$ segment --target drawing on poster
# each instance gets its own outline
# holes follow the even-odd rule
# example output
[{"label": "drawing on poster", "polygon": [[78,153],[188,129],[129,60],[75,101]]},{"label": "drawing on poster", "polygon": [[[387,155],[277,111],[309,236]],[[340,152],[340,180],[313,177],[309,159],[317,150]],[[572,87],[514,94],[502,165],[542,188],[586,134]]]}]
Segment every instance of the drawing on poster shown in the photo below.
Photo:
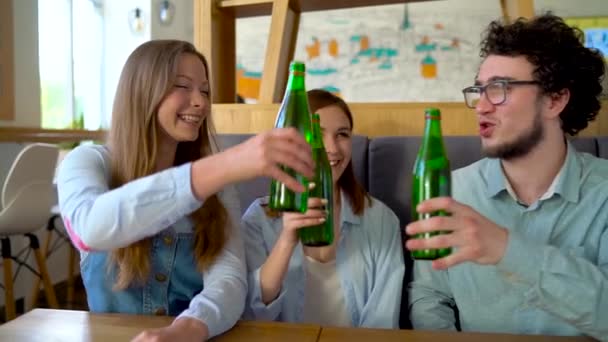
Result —
[{"label": "drawing on poster", "polygon": [[[343,97],[348,101],[363,102],[416,101],[462,101],[461,89],[469,85],[472,81],[479,63],[478,46],[480,34],[486,24],[495,17],[495,13],[474,12],[453,14],[445,11],[436,13],[406,4],[366,8],[364,14],[356,9],[322,12],[317,12],[314,16],[307,13],[302,16],[294,58],[305,61],[307,68],[306,85],[308,89],[317,88],[327,89]],[[249,102],[254,102],[259,93],[265,47],[269,18],[261,18],[256,22],[249,22],[244,36],[237,40],[237,92]]]}]

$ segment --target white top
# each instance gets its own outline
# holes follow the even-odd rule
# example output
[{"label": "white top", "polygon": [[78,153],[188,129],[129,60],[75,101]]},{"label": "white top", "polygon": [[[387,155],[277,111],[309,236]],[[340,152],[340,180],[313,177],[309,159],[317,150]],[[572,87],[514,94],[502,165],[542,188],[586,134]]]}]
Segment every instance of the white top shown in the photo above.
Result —
[{"label": "white top", "polygon": [[[539,198],[537,202],[551,198],[555,193],[557,185],[561,177],[565,165],[565,161],[564,164],[554,179],[545,193]],[[521,204],[523,203],[517,196],[512,186],[508,180],[505,175],[505,187],[510,196],[518,203]]]},{"label": "white top", "polygon": [[326,263],[321,263],[307,256],[304,259],[304,263],[306,275],[306,281],[303,322],[329,326],[352,327],[352,320],[348,313],[345,302],[344,292],[341,286],[339,277],[337,273],[336,263],[335,259]]}]

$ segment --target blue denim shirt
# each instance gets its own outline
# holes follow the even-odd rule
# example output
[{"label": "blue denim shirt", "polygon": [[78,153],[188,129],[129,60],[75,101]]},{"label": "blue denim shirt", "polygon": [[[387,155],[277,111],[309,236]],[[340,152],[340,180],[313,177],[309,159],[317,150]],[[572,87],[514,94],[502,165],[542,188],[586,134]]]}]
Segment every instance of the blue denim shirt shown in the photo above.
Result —
[{"label": "blue denim shirt", "polygon": [[414,280],[410,286],[410,317],[415,329],[454,329],[455,318],[450,306],[457,305],[462,329],[466,331],[498,332],[524,334],[569,335],[588,335],[608,342],[608,161],[578,152],[569,144],[566,159],[552,195],[527,207],[522,206],[507,192],[506,179],[498,159],[485,159],[453,173],[453,198],[469,206],[510,232],[504,258],[496,265],[461,264],[444,271],[432,270],[428,261],[415,261]]},{"label": "blue denim shirt", "polygon": [[[347,309],[351,317],[352,325],[356,327],[398,328],[401,295],[404,271],[403,250],[401,244],[400,229],[398,217],[385,205],[374,198],[371,206],[366,207],[363,216],[355,216],[347,198],[342,195],[340,236],[337,247],[336,266]],[[249,285],[247,304],[245,310],[245,318],[291,322],[302,322],[305,297],[305,270],[303,266],[303,249],[300,243],[296,248],[292,256],[278,297],[266,306],[261,300],[260,269],[277,240],[282,228],[282,219],[267,217],[261,204],[261,199],[256,199],[248,209],[242,218],[245,240]]]},{"label": "blue denim shirt", "polygon": [[[110,169],[109,152],[104,146],[80,146],[68,154],[60,166],[58,173],[58,184],[59,204],[66,228],[74,244],[81,252],[81,272],[86,291],[90,310],[94,312],[117,312],[137,314],[162,314],[199,319],[207,325],[211,336],[217,335],[231,328],[242,314],[246,297],[247,283],[242,240],[237,226],[239,221],[239,202],[232,187],[219,194],[229,213],[231,222],[229,239],[224,249],[210,267],[201,273],[197,269],[193,254],[194,233],[192,223],[188,215],[203,204],[193,196],[191,185],[191,163],[176,167],[131,182],[113,190],[109,190]],[[108,252],[131,244],[145,238],[152,238],[152,247],[150,253],[151,271],[144,284],[133,284],[125,290],[113,291],[116,272],[115,266],[108,262]]]}]

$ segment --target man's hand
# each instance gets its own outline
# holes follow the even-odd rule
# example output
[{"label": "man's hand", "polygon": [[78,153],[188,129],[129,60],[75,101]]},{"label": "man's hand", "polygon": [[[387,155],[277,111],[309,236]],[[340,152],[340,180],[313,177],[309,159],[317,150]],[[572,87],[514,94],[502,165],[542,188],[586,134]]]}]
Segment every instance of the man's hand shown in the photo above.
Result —
[{"label": "man's hand", "polygon": [[496,224],[480,214],[472,208],[456,201],[449,197],[440,197],[421,202],[416,209],[421,213],[431,213],[439,210],[443,210],[451,214],[451,216],[437,216],[413,222],[406,226],[406,233],[411,236],[419,233],[440,231],[444,231],[449,233],[435,236],[428,239],[409,239],[405,245],[409,250],[430,249],[435,249],[453,247],[452,255],[433,261],[433,269],[445,269],[464,262],[469,261],[481,264],[496,264],[503,258],[506,248],[509,234],[508,230]]}]

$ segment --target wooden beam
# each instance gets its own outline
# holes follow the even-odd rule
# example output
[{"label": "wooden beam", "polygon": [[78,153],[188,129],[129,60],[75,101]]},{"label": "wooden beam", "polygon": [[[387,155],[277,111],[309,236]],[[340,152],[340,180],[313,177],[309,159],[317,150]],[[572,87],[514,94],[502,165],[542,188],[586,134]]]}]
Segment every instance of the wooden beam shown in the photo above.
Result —
[{"label": "wooden beam", "polygon": [[[424,109],[428,107],[436,107],[442,111],[442,131],[445,136],[478,135],[478,126],[475,113],[459,102],[436,102],[433,103],[349,103],[354,119],[354,133],[371,137],[384,136],[418,136],[422,134],[424,125]],[[252,133],[259,133],[272,129],[280,105],[276,104],[215,104],[212,109],[214,123],[218,133],[231,133],[235,134]],[[608,136],[608,100],[604,100],[598,117],[586,129],[581,132],[581,136]]]},{"label": "wooden beam", "polygon": [[[292,8],[299,12],[321,11],[348,8],[388,5],[393,4],[402,4],[410,2],[433,1],[431,0],[292,0]],[[230,7],[237,18],[246,17],[270,15],[272,11],[272,4],[273,0],[219,0],[219,7]]]},{"label": "wooden beam", "polygon": [[273,10],[264,66],[260,88],[259,103],[273,103],[280,102],[282,97],[287,78],[288,68],[290,62],[293,58],[298,30],[300,17],[300,13],[291,9],[289,0],[275,0],[273,4]]},{"label": "wooden beam", "polygon": [[232,12],[229,10],[218,8],[215,0],[194,0],[194,43],[198,50],[202,52],[208,60],[211,71],[209,76],[211,79],[212,103],[231,103],[235,102],[236,94],[236,37],[235,18]]},{"label": "wooden beam", "polygon": [[[442,111],[442,133],[447,136],[478,135],[478,127],[474,112],[461,103],[453,102],[436,102],[434,103],[353,103],[349,104],[353,114],[355,134],[365,135],[370,137],[389,136],[419,136],[423,133],[424,121],[424,109],[428,107],[436,107]],[[212,108],[214,124],[219,134],[254,134],[266,131],[273,128],[279,104],[214,104]],[[0,142],[46,142],[50,143],[75,142],[88,140],[105,141],[107,131],[64,130],[17,127],[0,127]],[[585,136],[608,136],[608,98],[602,101],[602,107],[598,116],[580,135]]]},{"label": "wooden beam", "polygon": [[500,0],[501,9],[503,13],[503,16],[507,22],[511,22],[521,17],[529,19],[535,16],[534,4],[534,0]]},{"label": "wooden beam", "polygon": [[272,0],[221,0],[219,3],[219,7],[225,8],[230,7],[240,7],[245,6],[258,5],[267,3],[271,3],[274,1]]},{"label": "wooden beam", "polygon": [[14,30],[13,23],[13,0],[4,0],[0,2],[0,120],[15,120],[15,104],[14,75],[14,41],[13,34]]}]

